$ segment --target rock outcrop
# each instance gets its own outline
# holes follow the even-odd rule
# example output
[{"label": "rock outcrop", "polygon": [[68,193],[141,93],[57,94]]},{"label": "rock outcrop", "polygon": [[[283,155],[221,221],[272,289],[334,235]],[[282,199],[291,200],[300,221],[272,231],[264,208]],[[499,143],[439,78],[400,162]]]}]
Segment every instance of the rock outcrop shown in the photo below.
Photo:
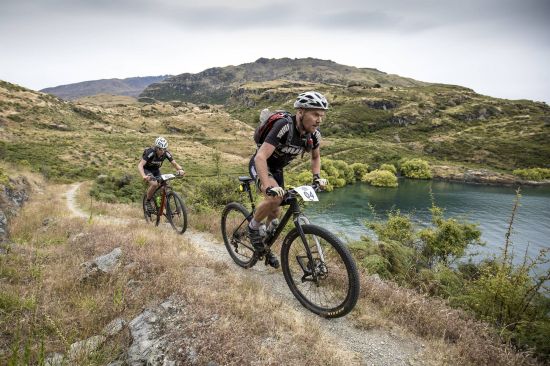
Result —
[{"label": "rock outcrop", "polygon": [[7,182],[3,183],[0,183],[0,244],[8,239],[8,227],[10,218],[15,216],[23,205],[29,198],[30,184],[26,178],[21,176],[16,178],[7,178]]}]

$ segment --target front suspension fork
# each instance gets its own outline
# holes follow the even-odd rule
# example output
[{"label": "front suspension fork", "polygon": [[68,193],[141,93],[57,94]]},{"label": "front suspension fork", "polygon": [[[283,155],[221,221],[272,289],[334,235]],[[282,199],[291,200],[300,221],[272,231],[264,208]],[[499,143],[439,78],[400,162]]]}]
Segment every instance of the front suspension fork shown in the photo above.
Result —
[{"label": "front suspension fork", "polygon": [[[315,261],[311,252],[311,248],[309,246],[301,225],[304,224],[310,224],[309,219],[303,215],[299,215],[294,221],[294,223],[300,236],[306,250],[307,257],[310,264],[311,264],[312,268],[305,268],[307,267],[303,262],[301,258],[297,258],[298,261],[304,272],[304,276],[302,277],[302,281],[305,281],[307,275],[311,274],[314,282],[317,282],[317,273],[315,269]],[[323,252],[319,241],[316,235],[311,235],[312,238],[315,244],[321,263],[325,263]]]}]

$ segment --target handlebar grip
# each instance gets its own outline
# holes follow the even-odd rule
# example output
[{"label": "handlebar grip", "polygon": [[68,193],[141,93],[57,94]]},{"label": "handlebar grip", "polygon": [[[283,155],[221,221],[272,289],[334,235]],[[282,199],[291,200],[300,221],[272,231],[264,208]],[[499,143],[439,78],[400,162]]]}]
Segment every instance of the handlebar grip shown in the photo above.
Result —
[{"label": "handlebar grip", "polygon": [[[266,190],[266,195],[273,197],[280,196],[284,196],[285,192],[283,188],[280,187],[269,187]],[[279,190],[278,191],[281,191],[279,192],[276,191]],[[275,188],[277,189],[275,191]]]}]

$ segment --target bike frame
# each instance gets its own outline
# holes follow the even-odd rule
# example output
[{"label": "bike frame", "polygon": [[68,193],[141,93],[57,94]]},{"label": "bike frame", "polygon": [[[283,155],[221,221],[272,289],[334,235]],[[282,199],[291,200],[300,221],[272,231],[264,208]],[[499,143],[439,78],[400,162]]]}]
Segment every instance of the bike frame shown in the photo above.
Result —
[{"label": "bike frame", "polygon": [[[302,222],[305,224],[310,224],[309,219],[302,213],[297,199],[295,195],[291,195],[282,201],[281,206],[289,205],[278,226],[273,234],[269,234],[264,240],[264,245],[266,245],[270,248],[275,242],[292,217],[295,226],[305,247],[309,263],[314,263],[313,256],[302,228]],[[247,219],[247,223],[253,217],[255,210],[254,202],[250,187],[251,180],[246,181],[242,181],[243,188],[248,194],[252,208],[252,212]],[[321,260],[324,262],[324,257],[322,249],[319,242],[316,237],[314,237],[315,243]],[[317,281],[317,273],[311,269],[309,271],[300,263],[304,272],[310,272],[313,277],[313,281]]]},{"label": "bike frame", "polygon": [[170,190],[171,188],[167,181],[161,180],[163,181],[159,181],[160,185],[155,191],[153,194],[153,197],[159,190],[163,191],[161,193],[161,201],[159,210],[157,214],[157,216],[161,216],[164,214],[164,210],[166,201],[167,194]]}]

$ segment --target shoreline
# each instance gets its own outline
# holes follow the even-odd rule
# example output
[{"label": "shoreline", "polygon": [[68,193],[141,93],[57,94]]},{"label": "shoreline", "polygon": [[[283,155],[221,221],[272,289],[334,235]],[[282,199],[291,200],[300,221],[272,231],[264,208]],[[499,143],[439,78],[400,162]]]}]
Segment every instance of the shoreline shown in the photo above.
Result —
[{"label": "shoreline", "polygon": [[546,186],[550,185],[550,180],[536,181],[524,180],[518,177],[508,173],[499,173],[486,169],[470,169],[461,167],[443,166],[435,165],[431,167],[433,176],[432,179],[437,180],[455,182],[474,184],[501,186]]}]

